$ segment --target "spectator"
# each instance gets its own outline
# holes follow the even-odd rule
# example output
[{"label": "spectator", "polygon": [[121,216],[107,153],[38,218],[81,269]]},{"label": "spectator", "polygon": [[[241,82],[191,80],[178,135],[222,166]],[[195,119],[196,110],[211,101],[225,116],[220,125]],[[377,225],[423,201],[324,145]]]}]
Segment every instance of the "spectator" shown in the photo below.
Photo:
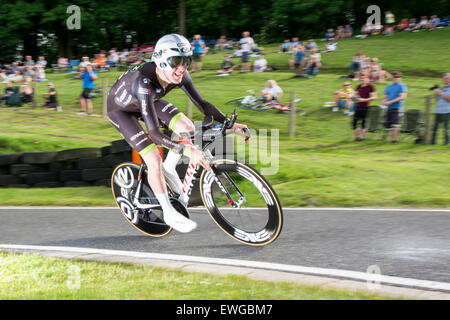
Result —
[{"label": "spectator", "polygon": [[344,29],[344,34],[345,38],[351,38],[353,35],[353,27],[352,29],[351,25],[347,24]]},{"label": "spectator", "polygon": [[338,50],[338,42],[335,41],[335,42],[328,41],[325,46],[325,50],[321,52],[323,52],[326,53]]},{"label": "spectator", "polygon": [[99,67],[104,67],[107,60],[104,53],[101,53],[96,55],[96,59],[94,59],[93,64],[96,68]]},{"label": "spectator", "polygon": [[205,41],[201,39],[201,35],[197,34],[193,36],[195,37],[191,43],[192,48],[193,46],[193,65],[191,71],[192,72],[194,72],[201,71],[202,67],[201,57],[204,52],[206,48]]},{"label": "spectator", "polygon": [[312,53],[309,58],[308,63],[306,67],[306,74],[310,75],[308,76],[313,76],[317,75],[321,66],[321,54],[319,53],[317,48],[313,48],[315,49],[312,49]]},{"label": "spectator", "polygon": [[334,112],[338,111],[340,109],[344,109],[344,113],[346,114],[350,114],[350,108],[352,103],[352,99],[355,94],[355,92],[352,88],[350,82],[344,82],[343,87],[342,89],[334,92],[333,94],[334,106],[332,110]]},{"label": "spectator", "polygon": [[261,96],[263,96],[266,102],[273,100],[281,101],[282,95],[283,95],[283,91],[277,84],[275,80],[268,80],[266,84],[266,86],[261,92]]},{"label": "spectator", "polygon": [[227,40],[225,35],[222,35],[217,41],[215,45],[215,49],[217,49],[221,51],[225,50],[225,45],[226,47]]},{"label": "spectator", "polygon": [[10,67],[10,71],[13,73],[17,72],[15,71],[20,71],[20,69],[18,65],[18,62],[16,61],[14,61]]},{"label": "spectator", "polygon": [[[354,99],[356,102],[356,106],[353,121],[353,127],[355,139],[356,142],[365,140],[367,132],[366,121],[367,116],[370,102],[376,99],[376,94],[375,87],[370,83],[370,79],[367,75],[363,75],[361,78],[363,82],[362,84],[358,85],[356,90],[357,94]],[[358,122],[361,122],[361,128],[358,128]]]},{"label": "spectator", "polygon": [[378,63],[378,58],[372,58],[370,64],[369,69],[370,79],[373,81],[384,81],[387,74],[390,78],[390,74],[387,71],[383,70],[381,66]]},{"label": "spectator", "polygon": [[417,27],[416,20],[417,19],[413,18],[411,20],[410,18],[409,24],[407,28],[405,28],[405,31],[411,31],[416,30]]},{"label": "spectator", "polygon": [[444,87],[441,89],[437,88],[433,91],[435,91],[437,101],[437,105],[435,111],[435,119],[433,129],[432,139],[431,144],[435,144],[436,142],[438,127],[441,122],[444,127],[444,136],[445,138],[444,145],[449,145],[449,132],[450,110],[450,72],[443,75]]},{"label": "spectator", "polygon": [[92,64],[89,61],[89,57],[85,56],[84,57],[83,55],[82,60],[79,65],[80,69],[82,67],[87,67],[85,66]]},{"label": "spectator", "polygon": [[422,29],[427,29],[428,25],[428,21],[427,16],[422,16],[420,21],[418,25],[416,27],[417,30]]},{"label": "spectator", "polygon": [[249,55],[252,51],[252,50],[254,43],[254,39],[250,37],[250,33],[249,31],[245,31],[242,33],[242,37],[239,42],[241,47],[242,52],[242,56],[241,61],[242,62],[241,69],[241,73],[243,73],[250,72],[251,64]]},{"label": "spectator", "polygon": [[436,16],[438,15],[435,15],[431,16],[431,17],[429,21],[428,30],[434,30],[440,23],[440,19]]},{"label": "spectator", "polygon": [[33,90],[30,86],[30,82],[28,81],[31,79],[26,79],[26,80],[20,88],[19,93],[21,94],[23,103],[31,103],[33,99]]},{"label": "spectator", "polygon": [[392,79],[393,83],[387,86],[384,93],[384,97],[382,101],[382,105],[387,106],[388,110],[387,111],[385,125],[390,131],[391,142],[395,145],[398,141],[398,136],[400,132],[400,124],[399,120],[400,112],[403,111],[404,106],[404,102],[407,96],[407,86],[401,82],[402,73],[398,72],[392,72]]},{"label": "spectator", "polygon": [[48,82],[47,85],[49,89],[49,92],[44,94],[44,97],[47,101],[42,104],[47,110],[57,110],[58,105],[57,101],[56,88],[55,90],[54,85],[52,82]]},{"label": "spectator", "polygon": [[109,67],[113,67],[117,65],[119,62],[119,56],[116,51],[117,50],[113,49],[109,51],[109,54],[107,59],[105,63],[105,65]]},{"label": "spectator", "polygon": [[393,26],[395,23],[395,15],[390,11],[386,11],[385,14],[385,23],[388,25]]},{"label": "spectator", "polygon": [[283,53],[287,53],[290,49],[291,43],[289,39],[285,39],[283,43],[279,47],[279,52]]},{"label": "spectator", "polygon": [[81,109],[78,114],[86,114],[86,106],[87,108],[87,114],[92,116],[93,110],[91,91],[94,89],[94,85],[95,87],[94,81],[98,78],[97,73],[93,69],[92,65],[89,65],[84,68],[80,69],[79,77],[83,80],[83,90],[79,98],[80,99]]},{"label": "spectator", "polygon": [[304,47],[300,45],[295,49],[294,50],[293,54],[293,58],[289,60],[289,66],[291,70],[294,70],[296,66],[297,67],[300,69],[304,68],[306,61],[306,55]]},{"label": "spectator", "polygon": [[383,29],[383,25],[379,24],[381,23],[376,23],[376,24],[372,26],[371,30],[371,34],[374,35],[378,35],[382,33]]},{"label": "spectator", "polygon": [[7,80],[13,82],[23,82],[24,80],[24,79],[20,71],[18,70],[13,73],[9,75],[8,74]]},{"label": "spectator", "polygon": [[314,49],[318,48],[316,42],[312,39],[311,39],[307,41],[305,45],[305,48],[307,52],[312,52]]},{"label": "spectator", "polygon": [[38,68],[36,71],[34,65],[31,65],[31,64],[25,67],[24,66],[23,72],[23,76],[28,77],[29,77],[33,80],[32,81],[37,79]]},{"label": "spectator", "polygon": [[334,31],[334,29],[330,28],[329,28],[326,33],[325,36],[325,40],[328,41],[335,41],[336,39],[336,35]]},{"label": "spectator", "polygon": [[38,59],[37,63],[36,61],[36,65],[38,68],[38,72],[37,81],[45,81],[46,79],[45,69],[47,64],[47,62],[44,57],[45,56],[39,56]]},{"label": "spectator", "polygon": [[362,51],[358,51],[353,58],[350,68],[351,76],[353,79],[354,80],[358,80],[359,78],[360,73],[361,69],[361,65],[363,57],[363,53]]},{"label": "spectator", "polygon": [[58,58],[57,62],[57,66],[61,68],[65,68],[68,67],[69,61],[68,63],[68,59],[64,57],[59,57],[61,58]]},{"label": "spectator", "polygon": [[221,69],[218,71],[218,75],[222,76],[226,76],[232,73],[232,72],[236,67],[236,65],[231,61],[229,56],[225,56],[224,59],[224,60],[221,65]]},{"label": "spectator", "polygon": [[403,18],[401,22],[397,25],[397,30],[402,31],[406,30],[408,28],[409,24],[409,22],[407,18]]},{"label": "spectator", "polygon": [[237,43],[236,49],[232,56],[233,57],[242,57],[243,51],[241,48],[242,47],[238,44]]},{"label": "spectator", "polygon": [[25,57],[26,60],[24,64],[26,66],[34,66],[35,63],[33,59],[32,61],[32,57],[28,55],[28,56]]},{"label": "spectator", "polygon": [[253,71],[256,72],[264,72],[267,68],[267,61],[264,57],[264,55],[261,55],[254,61],[253,66]]},{"label": "spectator", "polygon": [[364,24],[361,28],[361,35],[359,37],[362,39],[366,38],[367,36],[371,34],[372,28],[372,26],[368,24]]},{"label": "spectator", "polygon": [[301,42],[298,37],[294,37],[293,36],[292,41],[290,48],[290,52],[291,50],[293,53],[293,51],[301,46]]},{"label": "spectator", "polygon": [[343,26],[338,26],[337,29],[337,35],[336,40],[343,39],[345,38],[345,31]]},{"label": "spectator", "polygon": [[2,95],[1,99],[3,102],[4,100],[7,106],[8,104],[9,97],[15,93],[16,93],[16,90],[12,87],[12,83],[9,81],[8,80],[5,84],[6,86],[4,91],[4,95]]}]

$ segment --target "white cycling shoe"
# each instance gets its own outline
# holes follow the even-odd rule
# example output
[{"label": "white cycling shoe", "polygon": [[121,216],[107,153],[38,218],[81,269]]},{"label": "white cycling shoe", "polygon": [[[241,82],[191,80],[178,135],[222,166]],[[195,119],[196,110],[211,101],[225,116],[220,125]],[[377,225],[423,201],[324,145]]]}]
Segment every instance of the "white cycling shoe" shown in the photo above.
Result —
[{"label": "white cycling shoe", "polygon": [[169,210],[171,211],[165,212],[163,214],[164,222],[168,225],[172,227],[174,229],[182,233],[187,233],[192,231],[197,227],[197,223],[194,221],[187,218],[181,214],[174,210]]}]

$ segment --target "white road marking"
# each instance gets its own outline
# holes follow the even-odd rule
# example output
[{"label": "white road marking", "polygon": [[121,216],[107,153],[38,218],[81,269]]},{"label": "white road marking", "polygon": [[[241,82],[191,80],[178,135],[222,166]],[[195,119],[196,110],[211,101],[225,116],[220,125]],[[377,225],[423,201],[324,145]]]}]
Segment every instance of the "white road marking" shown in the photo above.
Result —
[{"label": "white road marking", "polygon": [[444,291],[450,291],[450,283],[422,280],[398,277],[344,270],[308,267],[293,265],[288,265],[255,261],[228,259],[181,255],[141,252],[117,250],[55,246],[16,245],[6,244],[0,244],[0,249],[36,250],[41,251],[56,251],[86,254],[95,254],[106,255],[156,259],[177,261],[212,264],[254,268],[305,274],[345,278],[373,283],[375,281],[380,283],[394,285]]}]

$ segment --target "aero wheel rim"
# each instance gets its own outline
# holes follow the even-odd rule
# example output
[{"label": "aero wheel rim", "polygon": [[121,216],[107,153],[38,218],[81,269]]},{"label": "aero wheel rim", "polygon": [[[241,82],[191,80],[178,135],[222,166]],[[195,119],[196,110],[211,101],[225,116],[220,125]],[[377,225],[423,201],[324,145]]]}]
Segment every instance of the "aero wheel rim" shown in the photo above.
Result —
[{"label": "aero wheel rim", "polygon": [[[278,200],[272,189],[265,179],[254,171],[251,167],[232,160],[221,159],[214,162],[214,164],[221,177],[221,181],[226,180],[221,173],[226,172],[232,180],[236,180],[236,184],[245,197],[246,201],[239,209],[233,208],[226,202],[226,198],[223,193],[219,190],[212,174],[205,171],[202,178],[201,189],[202,197],[209,213],[213,218],[218,226],[226,233],[237,240],[249,245],[264,245],[273,241],[280,234],[282,223],[282,217],[281,208]],[[233,188],[225,187],[235,202],[240,198],[240,195],[232,192]],[[226,187],[226,181],[222,184]]]}]

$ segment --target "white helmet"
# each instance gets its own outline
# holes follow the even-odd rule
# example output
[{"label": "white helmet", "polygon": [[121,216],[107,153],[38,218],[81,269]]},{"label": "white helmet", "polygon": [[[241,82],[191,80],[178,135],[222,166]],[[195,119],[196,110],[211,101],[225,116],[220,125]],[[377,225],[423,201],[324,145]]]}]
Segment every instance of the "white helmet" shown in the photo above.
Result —
[{"label": "white helmet", "polygon": [[169,34],[162,37],[157,41],[152,57],[151,61],[155,62],[156,66],[161,69],[170,71],[173,68],[183,65],[189,66],[191,62],[192,58],[192,50],[191,46],[189,42],[184,36],[177,34]]}]

